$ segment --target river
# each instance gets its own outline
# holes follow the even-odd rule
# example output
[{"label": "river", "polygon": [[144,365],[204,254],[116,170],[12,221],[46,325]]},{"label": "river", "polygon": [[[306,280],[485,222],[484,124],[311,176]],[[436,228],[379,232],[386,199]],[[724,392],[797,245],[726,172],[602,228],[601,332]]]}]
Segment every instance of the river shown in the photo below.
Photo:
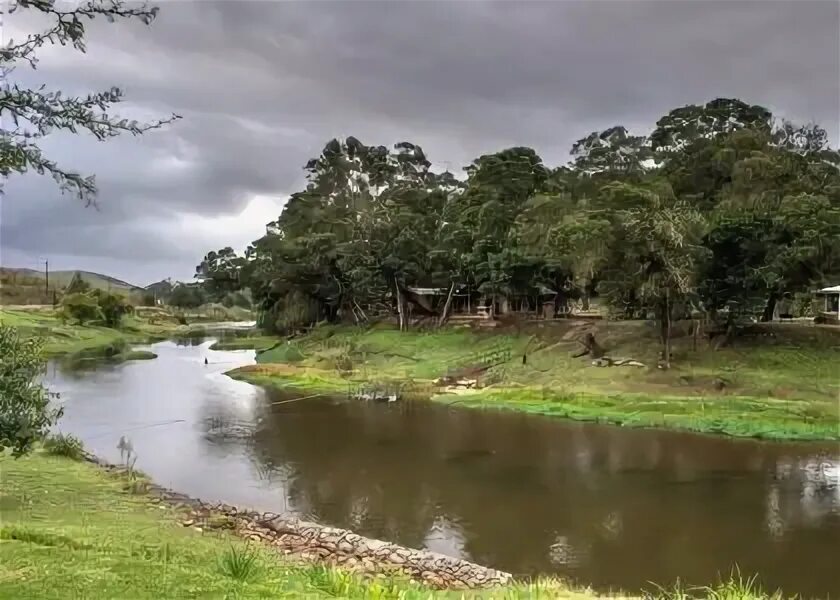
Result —
[{"label": "river", "polygon": [[840,597],[840,444],[798,444],[768,443],[662,431],[624,429],[508,413],[450,408],[427,402],[367,403],[339,398],[315,398],[287,403],[295,395],[231,380],[224,371],[254,362],[254,351],[211,351],[207,340],[152,344],[159,358],[67,372],[51,362],[46,381],[58,393],[66,411],[59,429],[79,436],[91,452],[119,463],[118,439],[124,434],[132,440],[139,468],[161,484],[208,501],[219,501],[298,516],[413,547],[423,547],[522,575],[557,574],[597,589],[651,590],[651,583],[710,584],[737,564],[744,574],[757,573],[763,585],[810,597]]}]

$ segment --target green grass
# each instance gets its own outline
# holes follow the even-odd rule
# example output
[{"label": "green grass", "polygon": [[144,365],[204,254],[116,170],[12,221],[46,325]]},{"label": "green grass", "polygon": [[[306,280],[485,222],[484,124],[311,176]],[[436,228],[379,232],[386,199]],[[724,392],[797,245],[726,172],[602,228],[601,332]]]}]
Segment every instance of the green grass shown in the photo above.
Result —
[{"label": "green grass", "polygon": [[184,335],[194,330],[200,330],[205,326],[200,323],[189,325],[179,325],[175,317],[158,309],[138,309],[135,314],[124,317],[118,329],[92,324],[80,325],[62,320],[58,312],[52,309],[29,310],[0,308],[0,323],[17,327],[23,335],[42,338],[44,345],[44,352],[47,357],[68,356],[79,359],[114,358],[119,354],[118,360],[137,360],[154,358],[153,353],[146,351],[129,351],[130,344],[141,344],[178,335]]},{"label": "green grass", "polygon": [[95,325],[79,325],[68,322],[62,322],[55,310],[20,310],[0,309],[0,322],[16,327],[25,335],[43,338],[45,355],[52,356],[71,354],[83,354],[89,357],[107,352],[107,348],[132,343],[141,343],[154,339],[161,339],[178,327],[173,323],[161,323],[155,324],[135,316],[124,317],[122,325],[118,329]]},{"label": "green grass", "polygon": [[117,359],[122,361],[135,360],[151,360],[157,358],[157,354],[153,352],[144,350],[131,350],[117,355]]},{"label": "green grass", "polygon": [[269,348],[278,343],[278,338],[274,336],[258,335],[253,335],[234,337],[227,339],[219,340],[210,347],[211,350],[234,350],[253,349],[260,351]]},{"label": "green grass", "polygon": [[348,598],[357,599],[500,598],[565,598],[582,600],[595,597],[584,591],[572,591],[556,580],[547,579],[473,593],[438,592],[398,577],[384,576],[369,580],[338,569],[289,562],[266,546],[249,544],[222,530],[200,531],[178,524],[178,510],[151,502],[147,495],[130,493],[127,479],[102,471],[91,464],[39,452],[18,460],[0,454],[0,599],[130,598]]},{"label": "green grass", "polygon": [[474,408],[511,409],[543,415],[637,427],[659,427],[767,439],[840,440],[840,377],[836,374],[840,358],[840,333],[801,325],[767,326],[767,336],[739,339],[733,347],[714,350],[700,340],[696,348],[689,338],[675,339],[673,368],[666,371],[655,368],[659,348],[652,326],[639,322],[600,323],[595,326],[597,339],[613,357],[629,357],[642,361],[647,367],[594,367],[587,358],[571,358],[577,347],[572,323],[562,323],[491,332],[452,328],[440,330],[402,332],[386,327],[321,326],[310,334],[257,354],[257,365],[236,370],[231,376],[263,385],[291,386],[307,392],[346,390],[348,386],[364,382],[408,381],[427,391],[435,378],[469,365],[496,349],[509,349],[510,359],[482,375],[483,390],[474,394],[441,394],[433,399]]},{"label": "green grass", "polygon": [[658,396],[635,394],[593,395],[530,387],[526,388],[491,388],[464,395],[441,394],[433,397],[436,401],[473,408],[514,410],[535,414],[630,427],[656,427],[725,435],[766,439],[831,440],[840,439],[840,417],[836,405],[819,405],[795,401],[732,396],[710,397],[692,397]]},{"label": "green grass", "polygon": [[76,460],[82,460],[85,455],[83,444],[76,436],[59,433],[48,436],[43,442],[43,449],[45,453],[54,456],[61,456]]}]

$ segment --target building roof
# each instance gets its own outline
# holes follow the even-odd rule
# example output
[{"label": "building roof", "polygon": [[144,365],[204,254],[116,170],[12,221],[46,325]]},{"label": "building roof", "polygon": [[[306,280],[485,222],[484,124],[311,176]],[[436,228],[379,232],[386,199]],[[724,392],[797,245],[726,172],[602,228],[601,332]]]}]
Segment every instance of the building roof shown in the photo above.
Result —
[{"label": "building roof", "polygon": [[818,293],[825,294],[833,294],[837,293],[840,294],[840,285],[836,285],[836,286],[827,287],[822,289],[818,291]]}]

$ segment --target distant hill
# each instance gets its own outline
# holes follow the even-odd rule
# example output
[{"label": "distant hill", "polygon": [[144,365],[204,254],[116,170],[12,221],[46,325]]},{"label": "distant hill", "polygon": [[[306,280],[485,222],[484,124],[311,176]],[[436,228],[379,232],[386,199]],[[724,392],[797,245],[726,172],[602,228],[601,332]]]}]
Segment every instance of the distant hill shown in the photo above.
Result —
[{"label": "distant hill", "polygon": [[[45,289],[45,272],[27,268],[20,268],[0,267],[0,303],[7,304],[47,304],[52,302],[52,290],[60,292],[70,283],[77,271],[73,270],[65,270],[53,271],[49,272],[49,293]],[[79,276],[94,289],[108,290],[114,293],[129,294],[137,292],[143,292],[143,288],[113,277],[98,273],[79,270]]]}]

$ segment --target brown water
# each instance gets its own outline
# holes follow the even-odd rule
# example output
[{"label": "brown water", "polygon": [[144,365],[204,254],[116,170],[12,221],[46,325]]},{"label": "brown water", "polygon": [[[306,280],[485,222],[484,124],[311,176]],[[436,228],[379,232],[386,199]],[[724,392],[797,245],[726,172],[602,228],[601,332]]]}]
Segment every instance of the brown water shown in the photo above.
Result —
[{"label": "brown water", "polygon": [[324,397],[284,403],[294,395],[261,389],[224,377],[223,371],[255,361],[253,351],[212,352],[203,344],[154,344],[157,360],[98,367],[94,371],[66,373],[52,367],[49,381],[67,407],[61,429],[79,435],[93,452],[118,462],[117,440],[124,434],[131,438],[139,457],[136,465],[160,483],[202,498],[292,514],[414,547],[424,547],[523,575],[558,573],[599,589],[620,588],[631,591],[674,582],[710,583],[737,564],[744,573],[757,573],[764,585],[809,597],[840,597],[840,444],[776,444],[658,431],[629,430],[514,414],[456,409],[428,403],[372,404]]}]

